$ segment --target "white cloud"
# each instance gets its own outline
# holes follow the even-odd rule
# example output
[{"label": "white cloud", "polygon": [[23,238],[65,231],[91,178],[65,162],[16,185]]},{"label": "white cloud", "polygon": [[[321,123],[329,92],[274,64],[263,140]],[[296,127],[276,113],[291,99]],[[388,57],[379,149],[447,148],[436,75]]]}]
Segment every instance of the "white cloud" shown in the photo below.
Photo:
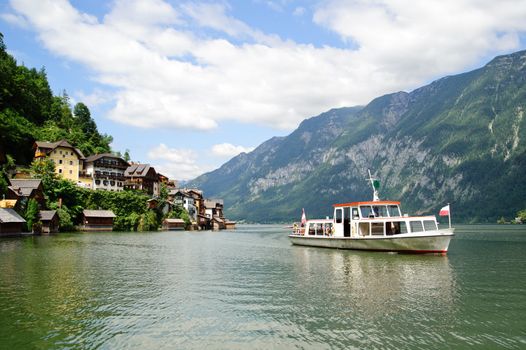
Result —
[{"label": "white cloud", "polygon": [[303,16],[306,12],[306,9],[307,8],[299,6],[301,7],[296,7],[293,12],[293,15],[299,17]]},{"label": "white cloud", "polygon": [[157,171],[171,179],[184,180],[192,179],[207,171],[213,170],[210,168],[205,168],[197,164],[198,155],[192,149],[182,149],[170,148],[163,144],[160,145],[150,150],[147,155],[149,159],[154,161],[156,164],[152,164]]},{"label": "white cloud", "polygon": [[10,24],[23,28],[29,28],[30,26],[29,24],[23,16],[18,15],[11,13],[0,13],[0,18],[4,21]]},{"label": "white cloud", "polygon": [[364,104],[378,95],[402,89],[414,88],[434,77],[456,72],[472,65],[484,56],[518,49],[518,34],[526,32],[526,7],[523,0],[492,1],[488,0],[432,0],[421,2],[406,0],[349,1],[337,0],[320,2],[315,11],[314,22],[337,33],[348,43],[356,44],[357,48],[349,49],[299,44],[254,29],[244,22],[229,15],[229,6],[191,2],[175,7],[162,0],[117,1],[102,20],[80,12],[65,0],[12,0],[13,15],[23,19],[37,30],[40,40],[52,53],[89,67],[98,82],[117,92],[115,105],[108,116],[115,121],[140,127],[185,128],[205,130],[215,128],[224,121],[231,120],[289,129],[295,127],[302,119],[334,107]]},{"label": "white cloud", "polygon": [[74,99],[82,102],[91,108],[92,107],[107,103],[113,101],[114,99],[113,93],[99,89],[95,89],[90,93],[86,93],[83,91],[77,91],[75,94],[76,98]]},{"label": "white cloud", "polygon": [[526,31],[526,3],[522,0],[493,1],[489,0],[430,0],[423,2],[416,2],[409,0],[379,0],[372,2],[360,0],[333,0],[325,3],[318,8],[314,16],[315,22],[336,32],[345,40],[358,46],[357,55],[376,69],[371,73],[380,74],[401,86],[406,81],[412,86],[430,77],[454,72],[472,64],[485,55],[517,49],[519,44],[517,33]]},{"label": "white cloud", "polygon": [[213,146],[211,150],[213,154],[222,157],[232,157],[237,155],[243,152],[248,153],[255,149],[252,147],[236,146],[229,143],[220,143],[222,144],[217,144]]}]

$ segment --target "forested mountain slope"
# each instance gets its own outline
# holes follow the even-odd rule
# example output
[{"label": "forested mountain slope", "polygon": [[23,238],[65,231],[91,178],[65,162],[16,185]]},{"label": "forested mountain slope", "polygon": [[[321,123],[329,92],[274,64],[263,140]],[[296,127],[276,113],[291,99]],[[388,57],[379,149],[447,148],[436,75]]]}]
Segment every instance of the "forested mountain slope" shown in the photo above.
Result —
[{"label": "forested mountain slope", "polygon": [[526,121],[523,114],[526,104],[526,50],[512,54],[497,57],[482,68],[470,72],[443,78],[409,93],[400,92],[376,98],[363,108],[346,108],[333,110],[305,121],[289,136],[269,140],[250,153],[237,156],[215,171],[203,175],[191,182],[210,195],[224,198],[228,217],[259,222],[286,221],[298,219],[303,206],[310,217],[332,215],[332,203],[354,200],[367,200],[371,198],[370,188],[365,179],[369,167],[382,183],[380,194],[382,198],[402,201],[404,212],[435,213],[444,204],[450,202],[455,219],[466,222],[494,222],[501,216],[509,216],[526,207]]}]

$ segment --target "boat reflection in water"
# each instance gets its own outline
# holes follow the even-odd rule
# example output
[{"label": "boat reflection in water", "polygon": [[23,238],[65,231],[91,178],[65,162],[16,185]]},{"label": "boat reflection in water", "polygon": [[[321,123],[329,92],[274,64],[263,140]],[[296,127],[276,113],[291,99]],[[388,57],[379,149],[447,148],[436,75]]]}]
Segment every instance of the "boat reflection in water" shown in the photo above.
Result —
[{"label": "boat reflection in water", "polygon": [[[353,252],[340,250],[322,250],[306,247],[299,247],[294,250],[296,275],[300,276],[296,282],[298,290],[307,290],[312,295],[322,296],[326,300],[331,300],[325,307],[333,308],[336,304],[337,313],[344,314],[355,322],[366,322],[381,319],[385,322],[390,318],[400,327],[402,321],[419,320],[423,323],[435,319],[442,319],[448,315],[453,315],[456,286],[452,268],[446,256],[399,255],[388,253]],[[313,276],[312,279],[305,276]]]}]

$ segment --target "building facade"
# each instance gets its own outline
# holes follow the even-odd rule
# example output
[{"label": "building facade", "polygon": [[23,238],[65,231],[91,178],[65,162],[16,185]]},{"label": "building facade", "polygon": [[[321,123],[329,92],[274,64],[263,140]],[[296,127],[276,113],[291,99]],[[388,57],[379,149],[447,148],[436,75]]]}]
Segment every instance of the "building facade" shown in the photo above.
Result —
[{"label": "building facade", "polygon": [[84,169],[81,173],[81,178],[91,179],[89,181],[81,180],[89,188],[96,190],[123,191],[126,179],[125,176],[125,172],[129,165],[126,161],[121,158],[110,153],[104,153],[91,156],[86,158],[84,162]]},{"label": "building facade", "polygon": [[132,164],[125,170],[125,182],[124,187],[128,189],[141,190],[145,191],[148,195],[159,196],[160,191],[160,187],[157,173],[153,167],[148,164]]},{"label": "building facade", "polygon": [[79,179],[79,174],[83,167],[83,163],[85,158],[81,151],[74,147],[65,140],[61,140],[53,143],[41,141],[36,141],[33,146],[35,152],[34,157],[35,159],[50,158],[55,164],[55,173],[60,176],[73,182],[78,183]]}]

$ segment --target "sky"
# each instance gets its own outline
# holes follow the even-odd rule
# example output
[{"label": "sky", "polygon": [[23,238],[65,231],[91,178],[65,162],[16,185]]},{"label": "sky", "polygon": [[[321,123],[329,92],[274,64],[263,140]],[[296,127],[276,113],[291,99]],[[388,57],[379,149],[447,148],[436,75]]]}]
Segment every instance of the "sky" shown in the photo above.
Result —
[{"label": "sky", "polygon": [[65,90],[73,103],[82,102],[88,106],[100,132],[113,136],[112,150],[123,152],[129,150],[132,160],[153,165],[157,171],[173,179],[188,180],[217,168],[237,154],[250,151],[271,137],[288,135],[305,119],[334,108],[367,104],[375,97],[398,91],[410,91],[443,76],[456,74],[480,67],[497,55],[526,49],[526,0],[324,0],[241,0],[197,1],[147,0],[0,0],[0,28],[9,53],[27,67],[45,68],[53,92],[59,96]]}]

